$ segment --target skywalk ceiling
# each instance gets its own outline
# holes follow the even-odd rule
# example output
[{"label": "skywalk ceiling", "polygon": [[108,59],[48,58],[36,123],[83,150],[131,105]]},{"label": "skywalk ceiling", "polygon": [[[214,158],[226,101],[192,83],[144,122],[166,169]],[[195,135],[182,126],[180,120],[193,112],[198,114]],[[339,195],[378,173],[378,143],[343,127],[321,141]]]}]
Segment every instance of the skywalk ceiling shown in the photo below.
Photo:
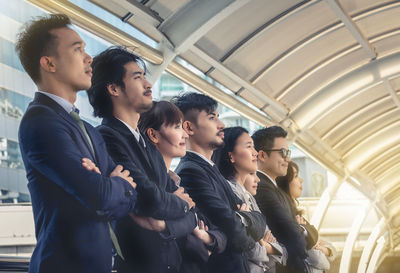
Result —
[{"label": "skywalk ceiling", "polygon": [[[264,0],[89,0],[136,27],[160,44],[157,50],[150,49],[154,57],[146,51],[138,51],[142,56],[176,76],[231,107],[262,125],[280,124],[289,130],[291,140],[341,177],[350,177],[362,185],[357,187],[375,202],[377,207],[389,220],[395,234],[400,228],[400,39],[400,1],[360,0],[322,0],[318,1]],[[195,77],[177,64],[176,57],[182,58],[216,81],[228,88],[232,93],[228,94]],[[393,240],[396,245],[400,243],[399,235],[394,235]],[[30,0],[35,3],[44,1]]]}]

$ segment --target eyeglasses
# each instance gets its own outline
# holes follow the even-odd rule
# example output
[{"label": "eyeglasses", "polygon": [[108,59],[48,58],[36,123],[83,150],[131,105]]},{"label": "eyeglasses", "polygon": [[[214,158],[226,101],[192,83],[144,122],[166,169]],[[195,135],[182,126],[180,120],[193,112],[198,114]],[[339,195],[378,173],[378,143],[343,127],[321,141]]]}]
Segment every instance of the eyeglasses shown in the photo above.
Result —
[{"label": "eyeglasses", "polygon": [[284,148],[280,148],[282,149],[274,149],[264,150],[267,152],[276,151],[280,152],[280,153],[283,158],[287,158],[289,157],[290,159],[291,152],[292,151]]}]

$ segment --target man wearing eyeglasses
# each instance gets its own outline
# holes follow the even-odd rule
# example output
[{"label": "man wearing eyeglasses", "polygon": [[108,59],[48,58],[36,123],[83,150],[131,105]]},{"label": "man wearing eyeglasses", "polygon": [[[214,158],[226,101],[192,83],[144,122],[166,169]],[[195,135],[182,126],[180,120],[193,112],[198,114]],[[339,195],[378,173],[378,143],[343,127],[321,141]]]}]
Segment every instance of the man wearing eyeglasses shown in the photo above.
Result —
[{"label": "man wearing eyeglasses", "polygon": [[276,180],[277,176],[285,176],[287,171],[290,160],[290,151],[286,140],[287,132],[279,126],[272,126],[270,127],[261,129],[255,132],[252,136],[255,147],[258,153],[258,170],[257,174],[260,179],[256,196],[255,197],[262,213],[266,218],[267,223],[276,239],[284,245],[288,252],[288,259],[287,264],[284,268],[277,265],[277,272],[286,272],[291,273],[306,272],[304,260],[307,258],[306,248],[306,244],[304,236],[304,231],[297,222],[290,212],[290,206],[284,192],[277,187]]}]

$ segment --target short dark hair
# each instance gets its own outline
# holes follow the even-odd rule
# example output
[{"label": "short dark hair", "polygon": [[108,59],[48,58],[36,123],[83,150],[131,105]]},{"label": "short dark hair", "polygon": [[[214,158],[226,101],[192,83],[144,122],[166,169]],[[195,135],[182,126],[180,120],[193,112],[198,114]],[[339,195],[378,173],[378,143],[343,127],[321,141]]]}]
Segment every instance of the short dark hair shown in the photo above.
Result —
[{"label": "short dark hair", "polygon": [[185,120],[188,120],[196,124],[198,113],[204,110],[209,113],[216,110],[218,106],[217,101],[210,97],[206,95],[198,93],[191,92],[185,93],[179,96],[174,97],[171,101],[181,110],[184,116]]},{"label": "short dark hair", "polygon": [[146,67],[144,61],[138,56],[132,53],[123,47],[114,46],[107,49],[94,57],[91,65],[93,70],[92,77],[92,85],[87,91],[90,104],[94,107],[94,116],[103,118],[112,116],[113,112],[113,105],[107,89],[108,84],[115,84],[125,89],[123,78],[126,72],[124,65],[130,62],[134,62],[143,67],[144,73],[146,73]]},{"label": "short dark hair", "polygon": [[249,133],[245,128],[237,126],[238,127],[231,127],[223,129],[224,135],[224,141],[225,145],[214,152],[214,159],[221,173],[225,178],[229,180],[233,178],[237,172],[233,164],[230,159],[229,152],[233,151],[237,143],[238,138],[244,133]]},{"label": "short dark hair", "polygon": [[270,126],[272,127],[268,127],[257,130],[252,136],[253,142],[254,140],[254,145],[257,152],[260,150],[266,151],[269,156],[271,152],[267,152],[267,150],[272,149],[274,144],[275,138],[277,138],[281,137],[286,138],[287,134],[287,133],[282,127],[278,126]]},{"label": "short dark hair", "polygon": [[162,125],[167,126],[178,124],[183,121],[183,115],[177,106],[170,102],[166,101],[160,101],[158,102],[154,101],[151,109],[146,112],[142,113],[139,120],[138,125],[139,130],[143,133],[147,133],[147,128],[152,128],[156,130],[160,129]]},{"label": "short dark hair", "polygon": [[41,79],[40,72],[40,60],[42,56],[57,54],[57,37],[50,33],[51,30],[70,26],[72,21],[64,14],[51,14],[51,15],[36,17],[25,24],[23,28],[18,34],[15,49],[18,55],[22,65],[31,78],[35,83],[39,83]]}]

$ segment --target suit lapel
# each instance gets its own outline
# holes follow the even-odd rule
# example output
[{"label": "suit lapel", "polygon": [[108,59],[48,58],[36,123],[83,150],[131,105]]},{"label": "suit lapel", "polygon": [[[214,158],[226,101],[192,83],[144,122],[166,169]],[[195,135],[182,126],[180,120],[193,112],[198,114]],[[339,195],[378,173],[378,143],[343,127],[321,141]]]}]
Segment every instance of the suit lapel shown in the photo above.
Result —
[{"label": "suit lapel", "polygon": [[260,179],[260,183],[262,183],[275,192],[275,193],[278,197],[282,205],[283,206],[290,211],[291,211],[290,205],[288,204],[287,200],[283,194],[286,194],[283,192],[276,186],[274,184],[269,177],[258,171],[257,172],[257,173]]},{"label": "suit lapel", "polygon": [[232,209],[233,208],[237,208],[236,204],[237,206],[235,195],[232,190],[225,178],[222,175],[218,169],[217,165],[212,166],[207,162],[196,154],[187,151],[187,155],[191,158],[189,159],[193,161],[207,170],[208,173],[212,173],[212,174],[215,178],[216,182],[223,191]]},{"label": "suit lapel", "polygon": [[[109,117],[111,118],[104,118],[102,122],[103,125],[110,127],[117,131],[122,135],[124,139],[126,139],[129,145],[132,149],[134,153],[139,159],[139,160],[144,168],[145,168],[147,173],[153,173],[153,170],[152,165],[149,159],[150,157],[147,151],[148,147],[147,149],[143,147],[141,148],[135,137],[126,125],[124,124],[119,120],[114,117]],[[146,145],[151,145],[147,142],[146,140]]]},{"label": "suit lapel", "polygon": [[[96,163],[96,158],[93,150],[87,139],[82,130],[77,123],[59,104],[49,97],[45,95],[38,92],[38,93],[35,94],[35,99],[34,97],[33,103],[36,103],[45,105],[51,108],[59,115],[71,125],[75,128],[82,142],[85,143],[87,149],[92,157],[91,160],[95,161]],[[91,138],[93,146],[93,149],[95,149],[95,146],[94,139],[91,135],[88,130],[88,126],[84,125],[88,133]]]}]

